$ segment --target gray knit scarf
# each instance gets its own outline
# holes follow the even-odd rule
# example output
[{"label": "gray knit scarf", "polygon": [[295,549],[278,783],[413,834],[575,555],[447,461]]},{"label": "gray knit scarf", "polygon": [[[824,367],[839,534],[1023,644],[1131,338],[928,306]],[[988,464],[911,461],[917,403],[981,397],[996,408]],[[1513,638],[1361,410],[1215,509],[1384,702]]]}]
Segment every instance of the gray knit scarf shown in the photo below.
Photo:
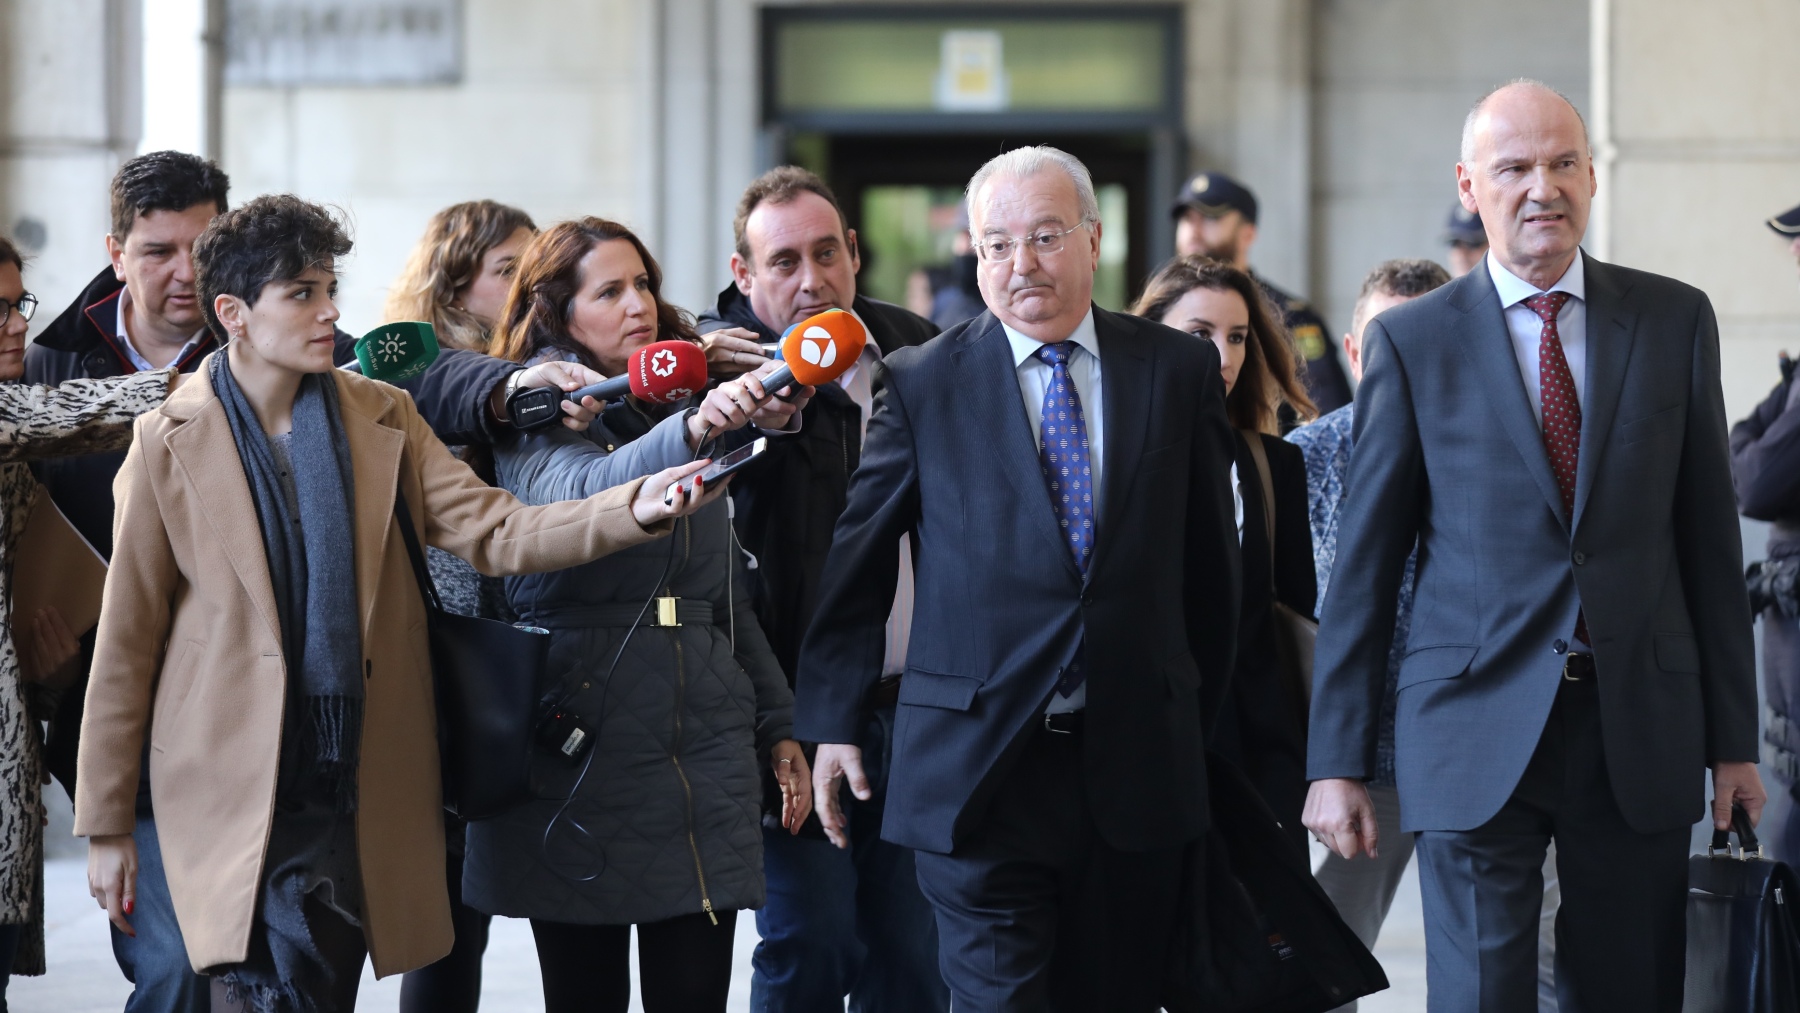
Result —
[{"label": "gray knit scarf", "polygon": [[277,797],[329,795],[340,814],[356,810],[356,779],[363,711],[362,655],[355,569],[352,467],[333,377],[309,374],[302,380],[295,403],[288,449],[299,509],[294,517],[283,489],[278,462],[257,418],[227,364],[227,354],[214,355],[210,378],[226,414],[256,507],[278,613],[287,672],[287,700]]}]

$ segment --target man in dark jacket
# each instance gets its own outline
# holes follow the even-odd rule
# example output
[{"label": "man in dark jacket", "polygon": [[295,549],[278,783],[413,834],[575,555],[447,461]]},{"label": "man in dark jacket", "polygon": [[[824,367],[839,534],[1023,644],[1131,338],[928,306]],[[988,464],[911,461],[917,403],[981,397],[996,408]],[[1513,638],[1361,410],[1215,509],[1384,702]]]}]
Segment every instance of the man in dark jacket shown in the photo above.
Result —
[{"label": "man in dark jacket", "polygon": [[[751,594],[759,622],[792,685],[801,641],[814,613],[835,523],[845,506],[850,475],[858,465],[873,394],[871,379],[883,355],[932,339],[938,327],[903,308],[856,295],[857,240],[829,188],[810,171],[782,166],[755,180],[740,199],[735,218],[734,281],[699,320],[714,376],[733,376],[766,362],[763,349],[794,323],[830,308],[848,310],[861,318],[873,339],[858,363],[835,383],[822,386],[802,414],[801,431],[733,482],[738,535],[750,560]],[[864,756],[873,758],[874,798],[850,806],[854,849],[841,852],[826,841],[815,817],[796,838],[765,817],[766,906],[757,913],[760,941],[753,958],[751,1009],[809,1013],[846,1008],[863,1013],[948,1010],[949,998],[938,969],[937,934],[931,909],[918,889],[911,850],[880,840],[883,805],[881,758],[888,754],[910,619],[910,584],[904,585],[889,620],[882,680],[863,708],[861,743]]]},{"label": "man in dark jacket", "polygon": [[[122,164],[111,184],[111,230],[104,240],[111,262],[26,350],[24,382],[47,385],[170,367],[189,373],[220,344],[204,324],[194,286],[191,245],[216,215],[226,210],[229,179],[214,163],[184,152],[158,151],[133,158]],[[114,953],[126,978],[136,984],[125,1013],[204,1013],[211,1008],[208,982],[191,970],[163,877],[146,775],[140,787],[137,838],[140,866],[132,938],[113,930]],[[450,349],[422,376],[401,385],[414,395],[422,415],[447,443],[488,445],[503,426],[505,393],[511,388],[563,381],[565,390],[600,378],[570,363],[522,373],[518,364]],[[126,455],[120,451],[35,462],[34,471],[73,526],[104,556],[112,555],[113,481]],[[92,661],[92,633],[83,639],[82,675],[75,689],[66,694],[50,726],[45,763],[72,798],[87,665]],[[351,336],[339,331],[335,358],[340,364],[354,358]],[[593,418],[591,410],[570,413],[583,429]]]}]

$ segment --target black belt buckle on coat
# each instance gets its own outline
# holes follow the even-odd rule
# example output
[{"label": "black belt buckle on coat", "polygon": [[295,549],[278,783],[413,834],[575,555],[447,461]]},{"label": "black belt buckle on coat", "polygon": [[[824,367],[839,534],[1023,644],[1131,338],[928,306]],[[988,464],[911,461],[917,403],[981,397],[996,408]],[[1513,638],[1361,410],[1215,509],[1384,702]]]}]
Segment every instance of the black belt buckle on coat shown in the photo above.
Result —
[{"label": "black belt buckle on coat", "polygon": [[1084,710],[1062,712],[1046,713],[1043,718],[1043,725],[1046,731],[1054,734],[1065,735],[1073,734],[1080,731],[1084,726]]},{"label": "black belt buckle on coat", "polygon": [[1563,680],[1567,682],[1590,682],[1594,680],[1596,672],[1593,655],[1589,654],[1575,653],[1571,652],[1565,656],[1565,662],[1562,675]]},{"label": "black belt buckle on coat", "polygon": [[872,711],[897,707],[900,689],[901,676],[882,677],[870,690],[867,696],[867,709]]}]

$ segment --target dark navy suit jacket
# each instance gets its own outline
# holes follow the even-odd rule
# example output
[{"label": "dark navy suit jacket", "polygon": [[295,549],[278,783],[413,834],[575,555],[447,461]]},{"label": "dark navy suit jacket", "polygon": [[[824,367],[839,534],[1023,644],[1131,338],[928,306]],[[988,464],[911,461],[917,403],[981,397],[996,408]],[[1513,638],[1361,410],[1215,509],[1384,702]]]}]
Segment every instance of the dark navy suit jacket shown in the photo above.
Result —
[{"label": "dark navy suit jacket", "polygon": [[1629,825],[1644,834],[1689,825],[1703,814],[1703,765],[1757,759],[1757,706],[1751,631],[1729,467],[1716,320],[1705,294],[1679,281],[1586,259],[1587,369],[1574,515],[1566,517],[1487,266],[1370,321],[1364,340],[1365,376],[1357,395],[1355,437],[1334,576],[1320,620],[1307,776],[1370,778],[1401,573],[1416,538],[1419,550],[1414,615],[1397,683],[1396,766],[1405,830],[1470,830],[1494,816],[1516,788],[1550,714],[1579,608],[1584,611],[1598,673],[1606,763],[1616,801]]},{"label": "dark navy suit jacket", "polygon": [[982,822],[987,795],[1005,773],[1025,730],[1042,715],[1062,670],[1084,644],[1088,694],[1084,748],[1088,798],[1101,835],[1114,847],[1135,851],[1174,846],[1202,835],[1208,821],[1201,698],[1222,695],[1232,670],[1238,614],[1239,560],[1228,474],[1235,442],[1225,414],[1217,351],[1210,343],[1149,321],[1094,309],[1105,392],[1105,453],[1095,549],[1085,582],[1059,534],[1004,329],[990,312],[884,359],[864,450],[828,557],[818,611],[802,646],[796,689],[796,737],[813,742],[856,743],[864,698],[879,677],[903,534],[915,536],[916,597],[909,652],[899,698],[882,836],[901,845],[947,854]]}]

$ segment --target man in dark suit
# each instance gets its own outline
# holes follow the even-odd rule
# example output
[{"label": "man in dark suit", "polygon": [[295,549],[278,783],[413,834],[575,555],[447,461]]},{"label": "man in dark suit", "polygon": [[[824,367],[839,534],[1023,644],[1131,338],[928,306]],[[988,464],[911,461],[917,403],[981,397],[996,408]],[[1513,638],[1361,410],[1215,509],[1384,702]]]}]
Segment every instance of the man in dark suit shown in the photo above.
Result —
[{"label": "man in dark suit", "polygon": [[1403,831],[1416,831],[1428,940],[1430,1010],[1534,1011],[1536,932],[1545,849],[1555,840],[1563,900],[1558,918],[1557,991],[1562,1011],[1677,1011],[1682,1006],[1687,848],[1691,823],[1705,810],[1698,775],[1712,767],[1715,825],[1724,826],[1734,800],[1756,816],[1765,797],[1757,773],[1757,704],[1739,533],[1732,502],[1715,317],[1703,293],[1669,279],[1598,262],[1578,249],[1595,186],[1585,128],[1571,104],[1544,85],[1521,80],[1491,93],[1470,113],[1457,172],[1464,207],[1482,214],[1491,252],[1469,275],[1372,320],[1366,331],[1353,460],[1339,538],[1338,572],[1324,605],[1311,724],[1307,826],[1343,858],[1375,852],[1378,830],[1363,782],[1374,773],[1378,717],[1402,567],[1418,540],[1414,618],[1397,681],[1396,761]]},{"label": "man in dark suit", "polygon": [[1208,814],[1201,720],[1230,675],[1238,610],[1238,552],[1228,475],[1233,449],[1215,348],[1157,323],[1105,312],[1090,303],[1101,228],[1089,174],[1079,161],[1053,148],[1021,148],[996,157],[970,183],[971,231],[981,258],[980,287],[990,312],[884,359],[862,461],[832,545],[816,618],[801,649],[796,734],[819,744],[815,777],[825,827],[838,845],[846,841],[837,792],[845,778],[859,799],[869,791],[856,741],[859,711],[880,670],[898,568],[897,539],[910,532],[917,547],[914,616],[897,711],[883,837],[915,849],[919,882],[937,915],[943,973],[957,1010],[1154,1010],[1176,901],[1182,846],[1205,832]]}]

